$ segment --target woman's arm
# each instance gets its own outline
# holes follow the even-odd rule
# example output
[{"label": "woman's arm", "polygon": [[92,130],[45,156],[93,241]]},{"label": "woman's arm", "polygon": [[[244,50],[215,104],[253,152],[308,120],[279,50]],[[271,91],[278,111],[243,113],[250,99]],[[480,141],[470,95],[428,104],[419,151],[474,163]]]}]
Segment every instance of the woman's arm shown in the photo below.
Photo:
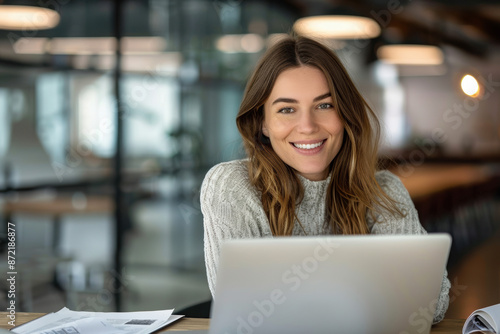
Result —
[{"label": "woman's arm", "polygon": [[[385,192],[393,199],[398,202],[398,207],[406,216],[401,218],[396,218],[385,215],[378,215],[378,222],[372,223],[371,234],[428,234],[419,222],[418,214],[408,192],[397,176],[387,171],[383,171],[376,174],[377,181]],[[444,317],[449,305],[449,290],[451,286],[450,282],[447,277],[447,272],[445,269],[440,295],[439,295],[433,320],[433,324],[441,321]]]},{"label": "woman's arm", "polygon": [[216,275],[221,245],[224,240],[240,238],[257,238],[271,235],[268,223],[259,198],[258,192],[250,185],[245,161],[238,160],[220,164],[212,168],[206,175],[202,185],[200,199],[204,225],[204,249],[208,283],[213,297],[215,290]]}]

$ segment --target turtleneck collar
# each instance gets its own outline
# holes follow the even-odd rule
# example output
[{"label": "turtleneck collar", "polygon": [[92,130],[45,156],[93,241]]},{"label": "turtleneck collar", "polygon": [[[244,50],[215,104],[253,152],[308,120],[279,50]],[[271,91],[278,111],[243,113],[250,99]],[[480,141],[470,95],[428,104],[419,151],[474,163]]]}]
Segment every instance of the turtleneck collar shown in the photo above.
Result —
[{"label": "turtleneck collar", "polygon": [[306,178],[299,174],[297,174],[297,175],[303,186],[306,193],[311,192],[325,191],[329,184],[332,176],[332,175],[331,171],[328,176],[325,180],[316,181],[312,181]]}]

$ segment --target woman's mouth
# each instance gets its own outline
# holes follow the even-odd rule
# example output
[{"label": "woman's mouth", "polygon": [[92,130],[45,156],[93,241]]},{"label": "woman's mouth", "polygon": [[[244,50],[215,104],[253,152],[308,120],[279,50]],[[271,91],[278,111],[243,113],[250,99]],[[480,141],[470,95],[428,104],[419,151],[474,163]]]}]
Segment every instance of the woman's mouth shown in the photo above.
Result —
[{"label": "woman's mouth", "polygon": [[291,143],[297,148],[307,150],[311,150],[321,146],[324,142],[326,140],[323,140],[315,143],[305,144]]}]

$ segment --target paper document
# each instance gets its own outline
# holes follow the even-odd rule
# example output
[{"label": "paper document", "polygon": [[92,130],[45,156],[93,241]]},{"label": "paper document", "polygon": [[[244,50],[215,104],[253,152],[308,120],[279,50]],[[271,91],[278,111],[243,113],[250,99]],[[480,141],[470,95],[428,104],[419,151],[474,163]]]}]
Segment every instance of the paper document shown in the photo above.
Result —
[{"label": "paper document", "polygon": [[172,315],[173,309],[169,310],[134,312],[78,312],[64,308],[55,313],[52,313],[20,326],[12,329],[11,332],[19,334],[144,334],[151,333],[183,317],[182,315]]},{"label": "paper document", "polygon": [[500,304],[496,304],[491,306],[474,311],[466,320],[462,330],[462,334],[499,334],[500,324]]}]

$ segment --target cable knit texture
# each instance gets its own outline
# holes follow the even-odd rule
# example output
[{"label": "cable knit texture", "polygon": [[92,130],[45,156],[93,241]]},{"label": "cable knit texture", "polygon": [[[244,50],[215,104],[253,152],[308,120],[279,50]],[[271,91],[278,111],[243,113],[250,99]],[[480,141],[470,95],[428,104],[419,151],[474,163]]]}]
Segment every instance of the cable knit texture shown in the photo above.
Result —
[{"label": "cable knit texture", "polygon": [[[215,290],[216,274],[221,242],[226,239],[272,237],[267,217],[262,206],[259,192],[250,184],[246,160],[236,160],[219,164],[212,168],[206,175],[201,188],[201,206],[204,222],[204,242],[205,258],[209,287],[213,295]],[[372,234],[427,234],[419,221],[417,212],[406,189],[397,176],[387,171],[376,172],[376,179],[384,191],[392,198],[399,203],[399,208],[407,215],[403,218],[395,218],[389,215],[378,214],[374,219],[367,215],[368,226]],[[332,234],[330,228],[325,228],[325,203],[326,193],[330,177],[322,181],[312,181],[299,176],[305,190],[303,200],[296,208],[297,215],[307,235],[319,235]],[[442,320],[448,307],[450,283],[445,272],[434,318],[434,324]],[[292,235],[304,235],[303,229],[296,223]]]}]

